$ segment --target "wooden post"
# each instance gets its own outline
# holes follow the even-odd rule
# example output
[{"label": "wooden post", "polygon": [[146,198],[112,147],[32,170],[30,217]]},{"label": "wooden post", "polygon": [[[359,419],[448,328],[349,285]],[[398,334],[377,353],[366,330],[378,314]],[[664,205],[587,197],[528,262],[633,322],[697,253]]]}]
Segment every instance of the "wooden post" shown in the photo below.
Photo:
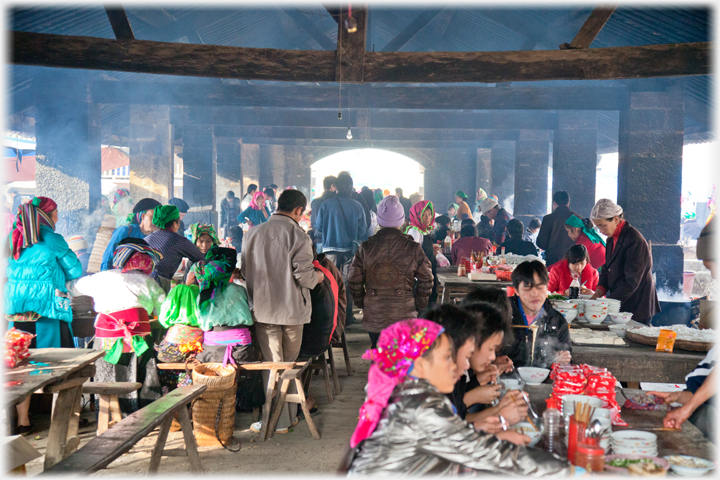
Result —
[{"label": "wooden post", "polygon": [[338,23],[338,40],[336,54],[336,82],[341,83],[363,83],[364,65],[364,60],[366,52],[367,14],[367,5],[359,5],[358,8],[353,8],[351,13],[353,18],[357,24],[357,31],[353,33],[348,33],[345,25],[345,21],[348,17],[348,6],[343,6],[340,10],[341,14]]}]

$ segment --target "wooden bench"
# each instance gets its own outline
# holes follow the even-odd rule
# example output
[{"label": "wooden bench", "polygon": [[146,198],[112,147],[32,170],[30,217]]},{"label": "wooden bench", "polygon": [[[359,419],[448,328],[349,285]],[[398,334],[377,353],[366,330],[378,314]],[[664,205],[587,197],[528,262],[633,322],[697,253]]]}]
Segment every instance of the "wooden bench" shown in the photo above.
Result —
[{"label": "wooden bench", "polygon": [[[147,406],[130,415],[102,434],[94,438],[75,452],[46,470],[41,474],[68,474],[93,473],[106,467],[116,459],[128,451],[139,441],[160,425],[160,431],[151,457],[148,473],[156,473],[162,456],[188,456],[192,471],[200,473],[202,469],[187,406],[207,389],[207,385],[194,385],[178,388]],[[174,412],[178,412],[185,443],[185,449],[164,449]]]},{"label": "wooden bench", "polygon": [[[327,398],[329,403],[333,403],[333,392],[338,395],[340,392],[340,388],[336,373],[333,376],[334,385],[331,386],[330,379],[330,375],[328,369],[328,362],[325,356],[325,352],[312,358],[304,383],[305,390],[309,391],[310,382],[312,374],[316,372],[318,373],[322,373],[325,384]],[[299,360],[297,360],[300,362],[308,359]],[[332,349],[328,348],[328,352]]]},{"label": "wooden bench", "polygon": [[118,395],[131,393],[141,388],[142,384],[138,382],[109,382],[105,383],[99,382],[87,382],[82,385],[82,393],[99,395],[99,406],[97,435],[100,435],[110,428],[111,423],[118,423],[122,420],[121,411],[119,405],[119,399]]}]

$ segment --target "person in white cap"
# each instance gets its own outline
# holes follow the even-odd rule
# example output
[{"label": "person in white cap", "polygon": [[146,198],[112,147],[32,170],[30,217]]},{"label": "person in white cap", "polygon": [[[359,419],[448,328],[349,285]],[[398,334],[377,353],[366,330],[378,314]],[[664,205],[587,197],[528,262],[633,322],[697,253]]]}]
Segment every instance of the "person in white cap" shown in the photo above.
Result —
[{"label": "person in white cap", "polygon": [[486,197],[481,201],[480,206],[481,213],[494,221],[493,230],[493,236],[492,241],[497,248],[509,238],[507,231],[507,223],[513,218],[504,208],[500,207],[497,201],[491,197]]},{"label": "person in white cap", "polygon": [[658,298],[652,274],[652,259],[647,242],[640,232],[624,220],[622,208],[609,199],[600,199],[593,208],[590,217],[602,234],[607,236],[606,255],[605,264],[601,271],[598,287],[592,299],[604,297],[621,300],[621,311],[633,313],[633,320],[648,325],[651,319],[660,309]]}]

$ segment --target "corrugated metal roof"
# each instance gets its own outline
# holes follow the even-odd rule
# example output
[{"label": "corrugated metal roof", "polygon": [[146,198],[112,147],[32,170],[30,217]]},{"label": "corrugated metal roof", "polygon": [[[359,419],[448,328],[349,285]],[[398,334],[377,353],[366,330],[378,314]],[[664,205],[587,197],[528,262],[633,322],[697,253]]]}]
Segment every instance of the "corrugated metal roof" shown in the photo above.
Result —
[{"label": "corrugated metal roof", "polygon": [[106,13],[102,6],[96,7],[35,7],[31,8],[21,7],[12,9],[9,16],[11,20],[12,30],[63,35],[87,36],[114,39],[115,37]]}]

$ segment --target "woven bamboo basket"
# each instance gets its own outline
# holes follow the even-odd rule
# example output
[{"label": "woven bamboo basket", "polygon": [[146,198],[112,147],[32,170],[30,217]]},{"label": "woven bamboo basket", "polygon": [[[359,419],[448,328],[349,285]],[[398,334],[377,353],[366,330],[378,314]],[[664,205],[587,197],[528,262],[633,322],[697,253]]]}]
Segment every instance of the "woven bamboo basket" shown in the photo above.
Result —
[{"label": "woven bamboo basket", "polygon": [[[218,390],[225,389],[235,384],[236,372],[235,367],[231,365],[223,366],[222,363],[205,363],[197,366],[193,369],[192,374],[193,384],[200,384],[207,385],[206,393],[213,390]],[[207,375],[208,370],[213,372],[217,375]]]},{"label": "woven bamboo basket", "polygon": [[[194,435],[198,446],[215,446],[219,447],[229,442],[233,435],[235,422],[235,402],[237,387],[234,383],[230,387],[220,390],[206,390],[193,404],[192,410]],[[216,423],[217,425],[217,436],[216,433]],[[222,442],[218,441],[218,436]]]}]

